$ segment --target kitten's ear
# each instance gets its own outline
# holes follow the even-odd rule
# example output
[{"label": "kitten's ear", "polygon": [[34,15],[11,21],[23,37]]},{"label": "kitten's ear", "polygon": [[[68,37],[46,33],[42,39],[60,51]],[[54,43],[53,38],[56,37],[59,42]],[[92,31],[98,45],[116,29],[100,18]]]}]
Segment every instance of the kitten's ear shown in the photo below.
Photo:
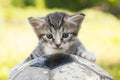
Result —
[{"label": "kitten's ear", "polygon": [[38,28],[42,26],[45,22],[44,18],[35,18],[32,17],[28,18],[28,19],[33,28]]},{"label": "kitten's ear", "polygon": [[85,14],[81,13],[82,14],[77,14],[70,16],[66,19],[64,20],[71,23],[77,26],[79,26],[82,22],[85,16]]}]

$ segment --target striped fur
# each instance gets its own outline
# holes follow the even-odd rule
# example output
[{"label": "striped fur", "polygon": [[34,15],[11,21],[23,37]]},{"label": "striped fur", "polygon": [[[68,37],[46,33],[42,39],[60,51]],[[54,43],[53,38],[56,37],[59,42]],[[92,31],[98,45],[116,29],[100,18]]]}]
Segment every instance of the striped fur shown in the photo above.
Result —
[{"label": "striped fur", "polygon": [[[32,18],[34,17],[29,18],[29,21],[36,33],[39,39],[39,43],[37,47],[36,48],[25,61],[26,62],[43,55],[55,54],[59,53],[72,54],[80,55],[82,53],[86,51],[82,44],[81,43],[77,38],[77,35],[80,28],[80,26],[83,20],[85,15],[82,14],[70,15],[67,14],[62,12],[57,12],[49,14],[46,17],[42,18]],[[79,46],[79,51],[78,49]]]}]

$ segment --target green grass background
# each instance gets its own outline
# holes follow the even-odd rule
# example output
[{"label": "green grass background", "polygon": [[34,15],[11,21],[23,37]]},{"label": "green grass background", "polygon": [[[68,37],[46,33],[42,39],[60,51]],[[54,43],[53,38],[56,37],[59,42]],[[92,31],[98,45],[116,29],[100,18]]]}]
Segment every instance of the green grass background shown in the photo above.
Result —
[{"label": "green grass background", "polygon": [[[8,78],[8,70],[21,62],[31,53],[36,46],[38,42],[37,36],[35,34],[32,28],[28,22],[27,18],[30,17],[39,17],[47,15],[49,13],[57,11],[62,11],[70,14],[74,14],[74,12],[66,11],[68,10],[56,9],[47,9],[43,7],[44,8],[32,8],[32,7],[21,9],[23,8],[16,8],[12,7],[4,9],[2,8],[0,8],[0,72],[0,80],[7,80]],[[120,80],[120,19],[118,19],[114,16],[112,14],[103,12],[95,9],[85,9],[81,11],[82,13],[86,14],[85,20],[84,20],[80,31],[78,37],[82,42],[88,51],[94,52],[97,58],[97,60],[96,64],[100,65],[103,68],[113,76],[115,80]]]}]

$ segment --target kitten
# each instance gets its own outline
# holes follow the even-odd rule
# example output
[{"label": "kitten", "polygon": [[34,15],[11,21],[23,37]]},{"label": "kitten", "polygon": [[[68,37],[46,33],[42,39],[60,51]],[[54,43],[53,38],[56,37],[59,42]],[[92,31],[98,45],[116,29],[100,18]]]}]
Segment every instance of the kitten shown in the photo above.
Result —
[{"label": "kitten", "polygon": [[82,44],[77,38],[78,32],[81,27],[80,27],[83,20],[85,16],[86,15],[82,14],[69,15],[65,13],[61,12],[57,12],[49,14],[45,17],[39,18],[35,18],[31,17],[30,16],[29,21],[33,28],[39,39],[39,43],[37,47],[30,55],[25,61],[26,62],[38,57],[45,55],[61,53],[72,54],[78,55],[93,62],[95,62],[96,58],[95,58],[94,54],[91,53],[87,51],[86,50]]}]

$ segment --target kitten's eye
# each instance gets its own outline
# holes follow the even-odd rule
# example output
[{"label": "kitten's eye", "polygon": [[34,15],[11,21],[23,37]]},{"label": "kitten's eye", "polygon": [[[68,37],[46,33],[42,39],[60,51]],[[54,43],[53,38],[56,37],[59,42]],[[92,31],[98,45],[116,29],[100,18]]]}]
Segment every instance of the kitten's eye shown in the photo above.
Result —
[{"label": "kitten's eye", "polygon": [[62,37],[65,38],[69,37],[69,33],[64,33],[63,32]]},{"label": "kitten's eye", "polygon": [[53,37],[53,35],[51,34],[46,34],[46,35],[48,39],[52,39]]}]

